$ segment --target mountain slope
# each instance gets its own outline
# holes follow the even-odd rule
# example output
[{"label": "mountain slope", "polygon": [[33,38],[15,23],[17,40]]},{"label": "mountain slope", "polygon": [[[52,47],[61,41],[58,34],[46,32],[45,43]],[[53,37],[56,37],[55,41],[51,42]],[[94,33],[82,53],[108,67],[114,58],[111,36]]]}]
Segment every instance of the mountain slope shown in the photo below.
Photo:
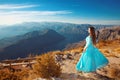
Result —
[{"label": "mountain slope", "polygon": [[[98,30],[96,30],[100,32],[96,33],[97,39],[97,41],[101,41],[102,39],[102,41],[109,40],[113,40],[120,39],[120,26],[112,26],[114,27],[103,28]],[[85,44],[85,37],[84,40],[74,43],[68,45],[68,47],[67,45],[65,49],[72,49],[78,47],[86,45]]]},{"label": "mountain slope", "polygon": [[45,32],[34,31],[30,33],[28,33],[22,36],[24,37],[24,38],[18,42],[5,48],[0,52],[0,56],[2,56],[0,59],[8,59],[12,58],[25,57],[29,55],[31,53],[39,54],[44,52],[58,49],[63,48],[63,46],[59,46],[59,43],[63,41],[65,38],[53,30],[49,30],[51,29],[47,30],[43,31]]},{"label": "mountain slope", "polygon": [[120,26],[115,26],[111,28],[100,29],[99,32],[98,39],[101,40],[109,40],[120,39]]}]

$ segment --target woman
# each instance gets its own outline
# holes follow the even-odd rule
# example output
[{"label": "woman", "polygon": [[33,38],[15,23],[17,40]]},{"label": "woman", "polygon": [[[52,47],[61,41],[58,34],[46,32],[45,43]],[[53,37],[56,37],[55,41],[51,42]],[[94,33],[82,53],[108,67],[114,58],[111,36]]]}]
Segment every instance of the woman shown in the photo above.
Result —
[{"label": "woman", "polygon": [[93,72],[97,70],[98,69],[103,67],[109,63],[107,58],[100,52],[98,48],[95,47],[96,43],[96,38],[95,31],[94,27],[89,27],[88,30],[89,36],[86,37],[86,44],[84,48],[84,50],[79,60],[76,65],[76,70],[78,71],[89,72]]}]

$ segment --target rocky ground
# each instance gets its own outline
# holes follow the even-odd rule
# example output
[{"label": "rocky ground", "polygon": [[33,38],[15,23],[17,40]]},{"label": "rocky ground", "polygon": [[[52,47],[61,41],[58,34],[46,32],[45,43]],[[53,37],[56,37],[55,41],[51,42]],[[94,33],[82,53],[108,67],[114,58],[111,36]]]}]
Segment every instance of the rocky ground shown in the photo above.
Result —
[{"label": "rocky ground", "polygon": [[[80,48],[78,49],[69,50],[65,52],[63,53],[65,54],[59,55],[54,56],[56,57],[56,61],[60,63],[61,64],[62,72],[61,76],[58,78],[52,78],[52,80],[120,80],[120,47],[119,43],[120,45],[120,40],[113,40],[115,41],[110,41],[104,42],[106,41],[101,42],[97,45],[97,49],[98,47],[99,49],[106,57],[109,61],[109,64],[106,66],[102,68],[97,70],[96,72],[86,73],[76,71],[75,67],[82,53],[81,49]],[[37,79],[40,80],[44,80],[42,79]]]},{"label": "rocky ground", "polygon": [[[62,76],[61,74],[62,79],[60,80],[64,79],[62,80],[114,80],[114,77],[116,76],[112,75],[113,74],[108,72],[111,72],[107,69],[110,69],[114,66],[112,65],[120,67],[118,66],[120,65],[118,65],[120,61],[120,58],[107,57],[110,62],[108,65],[103,68],[96,71],[96,73],[92,72],[94,73],[89,73],[77,72],[75,68],[75,66],[77,62],[77,60],[73,59],[66,60],[62,61],[62,65],[61,63],[62,67]],[[76,57],[77,56],[77,58],[79,54],[77,55],[76,54],[75,59]]]},{"label": "rocky ground", "polygon": [[[87,73],[80,72],[76,71],[75,67],[78,60],[81,54],[80,52],[79,54],[77,53],[76,55],[72,53],[70,57],[70,58],[66,56],[65,55],[64,59],[59,62],[61,65],[62,69],[62,73],[60,77],[58,78],[52,78],[52,80],[120,80],[120,66],[119,68],[120,64],[120,58],[116,57],[107,57],[108,61],[109,59],[109,64],[103,68],[100,69],[95,72]],[[37,79],[40,80],[45,80],[43,79]]]},{"label": "rocky ground", "polygon": [[102,53],[106,56],[109,61],[109,64],[106,66],[96,71],[96,73],[92,72],[94,73],[89,73],[77,72],[75,68],[76,64],[78,61],[82,53],[83,52],[78,53],[80,52],[75,52],[75,51],[71,53],[68,53],[67,55],[69,54],[69,56],[63,56],[64,59],[59,63],[62,65],[62,72],[61,79],[59,80],[120,80],[120,45],[117,44],[120,44],[120,40],[115,40],[111,42],[112,41],[110,41],[98,43],[100,44],[98,45],[97,46]]}]

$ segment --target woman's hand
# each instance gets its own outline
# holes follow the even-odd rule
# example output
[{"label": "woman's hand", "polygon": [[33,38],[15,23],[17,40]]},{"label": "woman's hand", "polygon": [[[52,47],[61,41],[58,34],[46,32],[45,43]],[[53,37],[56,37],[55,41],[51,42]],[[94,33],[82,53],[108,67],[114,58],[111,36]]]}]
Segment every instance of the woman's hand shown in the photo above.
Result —
[{"label": "woman's hand", "polygon": [[86,47],[84,47],[83,52],[86,50]]},{"label": "woman's hand", "polygon": [[96,45],[92,45],[95,47],[96,49]]}]

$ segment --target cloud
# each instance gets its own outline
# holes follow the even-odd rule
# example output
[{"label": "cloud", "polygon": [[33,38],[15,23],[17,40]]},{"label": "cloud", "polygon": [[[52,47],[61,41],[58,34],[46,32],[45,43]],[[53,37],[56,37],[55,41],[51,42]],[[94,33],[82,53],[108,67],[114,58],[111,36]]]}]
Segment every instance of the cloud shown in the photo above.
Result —
[{"label": "cloud", "polygon": [[73,13],[70,11],[8,11],[10,12],[2,11],[4,12],[0,12],[0,25],[2,25],[7,24],[7,25],[20,23],[25,22],[40,22],[44,21],[53,22],[67,22],[71,23],[84,24],[109,24],[120,25],[120,20],[104,20],[98,19],[100,20],[91,19],[93,20],[86,18],[88,19],[84,18],[77,18],[71,17],[73,18],[69,17],[65,17],[61,15],[67,15]]},{"label": "cloud", "polygon": [[13,16],[11,15],[18,16],[34,16],[39,15],[43,16],[50,15],[56,15],[69,14],[73,12],[70,11],[0,11],[0,16],[10,16],[8,15]]},{"label": "cloud", "polygon": [[64,15],[72,13],[71,11],[66,11],[62,10],[64,11],[0,11],[0,24],[14,24],[24,22],[37,21],[37,22],[42,21],[50,21],[55,20],[53,21],[58,20],[61,18],[63,18],[59,16]]},{"label": "cloud", "polygon": [[18,4],[3,4],[1,5],[0,6],[0,10],[7,10],[18,9],[29,8],[33,7],[37,7],[39,5],[30,5]]},{"label": "cloud", "polygon": [[[23,22],[36,21],[56,21],[61,19],[59,18],[63,18],[60,16],[70,14],[72,13],[72,11],[66,10],[62,10],[50,11],[52,10],[47,11],[43,10],[45,11],[41,10],[43,11],[39,10],[35,10],[35,8],[39,8],[41,6],[32,4],[31,5],[29,4],[1,4],[0,7],[0,24],[14,24]],[[31,7],[32,8],[34,7],[34,11],[33,8],[31,11]]]}]

